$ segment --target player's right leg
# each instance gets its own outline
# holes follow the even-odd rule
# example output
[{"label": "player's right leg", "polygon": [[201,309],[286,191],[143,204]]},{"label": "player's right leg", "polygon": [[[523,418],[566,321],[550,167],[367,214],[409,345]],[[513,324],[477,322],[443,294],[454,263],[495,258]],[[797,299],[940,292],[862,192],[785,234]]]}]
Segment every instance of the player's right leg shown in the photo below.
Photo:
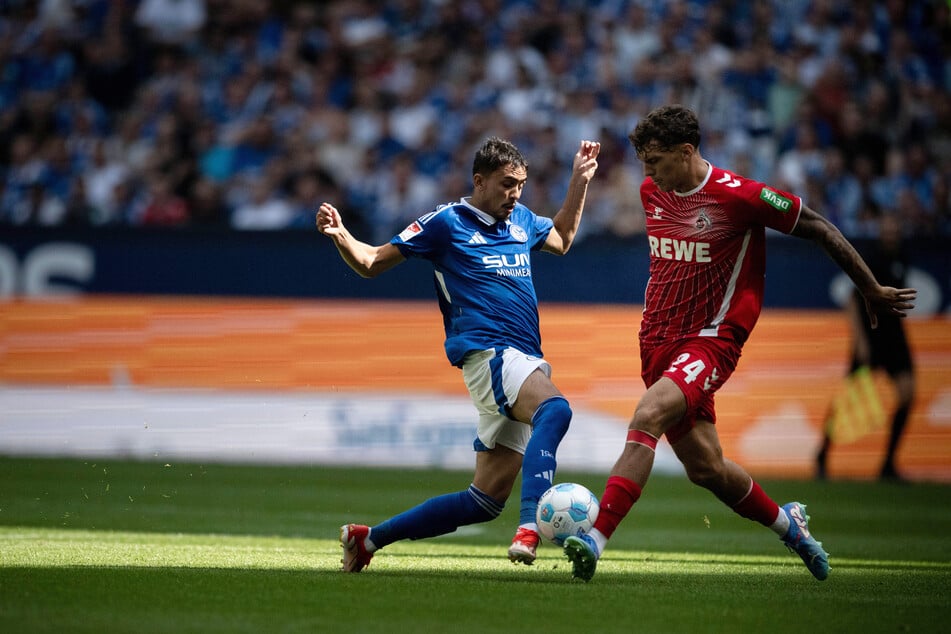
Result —
[{"label": "player's right leg", "polygon": [[800,556],[807,568],[814,577],[821,581],[828,577],[830,570],[828,555],[822,547],[822,543],[815,540],[808,527],[809,517],[806,513],[806,506],[798,502],[792,502],[781,507],[781,512],[789,519],[789,527],[781,539],[788,548]]},{"label": "player's right leg", "polygon": [[588,581],[593,577],[597,562],[614,532],[638,500],[651,472],[655,456],[657,440],[665,430],[683,418],[686,407],[685,399],[679,387],[673,381],[663,378],[652,385],[641,399],[630,424],[624,449],[613,468],[600,499],[600,511],[591,531],[581,538],[567,538],[565,544],[565,554],[572,563],[574,577]]},{"label": "player's right leg", "polygon": [[556,453],[562,439],[569,428],[572,412],[567,400],[558,392],[545,371],[536,369],[523,381],[511,413],[518,421],[531,422],[531,435],[525,447],[522,468],[522,479],[519,526],[508,551],[509,559],[514,563],[532,564],[536,558],[536,550],[540,540],[536,520],[538,501],[542,494],[553,485],[557,464]]},{"label": "player's right leg", "polygon": [[343,572],[359,572],[369,564],[377,547],[370,541],[368,546],[369,527],[364,525],[346,524],[340,528],[340,542],[343,549],[342,568]]},{"label": "player's right leg", "polygon": [[[508,348],[470,352],[462,366],[464,380],[479,414],[478,437],[475,446],[478,452],[477,469],[486,478],[500,474],[508,488],[503,491],[507,497],[520,468],[523,472],[519,525],[508,551],[508,558],[515,563],[533,564],[539,540],[535,518],[538,497],[552,485],[555,468],[555,451],[568,426],[571,414],[567,403],[550,381],[551,367],[542,359]],[[487,463],[502,463],[502,468],[479,467],[480,458]],[[532,430],[532,422],[536,422],[536,430]]]}]

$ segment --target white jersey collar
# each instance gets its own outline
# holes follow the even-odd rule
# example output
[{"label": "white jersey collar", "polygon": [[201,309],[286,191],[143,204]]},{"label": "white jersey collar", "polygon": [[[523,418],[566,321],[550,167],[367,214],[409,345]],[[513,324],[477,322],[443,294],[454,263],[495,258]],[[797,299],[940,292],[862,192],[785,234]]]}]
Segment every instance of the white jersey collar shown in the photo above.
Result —
[{"label": "white jersey collar", "polygon": [[712,174],[713,166],[709,161],[705,161],[708,167],[707,172],[701,183],[693,189],[687,192],[682,192],[674,191],[673,193],[678,196],[685,197],[690,196],[696,193],[702,189],[706,185],[710,178]]},{"label": "white jersey collar", "polygon": [[472,205],[469,201],[469,197],[463,197],[459,202],[472,211],[477,218],[487,226],[491,226],[497,223],[498,220],[485,212]]}]

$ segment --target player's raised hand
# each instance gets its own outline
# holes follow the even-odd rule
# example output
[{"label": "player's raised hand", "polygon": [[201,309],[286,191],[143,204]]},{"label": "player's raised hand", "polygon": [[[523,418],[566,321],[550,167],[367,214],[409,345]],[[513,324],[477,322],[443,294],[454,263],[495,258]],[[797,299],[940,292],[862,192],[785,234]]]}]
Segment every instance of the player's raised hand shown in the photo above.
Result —
[{"label": "player's raised hand", "polygon": [[316,224],[319,231],[326,235],[332,235],[339,234],[343,229],[343,224],[338,210],[331,204],[324,202],[319,207],[316,217]]},{"label": "player's raised hand", "polygon": [[580,145],[579,149],[574,158],[573,167],[574,173],[582,177],[588,182],[593,177],[598,167],[597,158],[599,154],[601,145],[599,142],[593,141],[583,140]]},{"label": "player's raised hand", "polygon": [[899,288],[880,286],[875,293],[871,293],[865,296],[866,307],[872,328],[877,328],[877,317],[878,313],[895,315],[901,317],[906,317],[908,311],[914,308],[914,301],[917,295],[917,290],[910,288]]}]

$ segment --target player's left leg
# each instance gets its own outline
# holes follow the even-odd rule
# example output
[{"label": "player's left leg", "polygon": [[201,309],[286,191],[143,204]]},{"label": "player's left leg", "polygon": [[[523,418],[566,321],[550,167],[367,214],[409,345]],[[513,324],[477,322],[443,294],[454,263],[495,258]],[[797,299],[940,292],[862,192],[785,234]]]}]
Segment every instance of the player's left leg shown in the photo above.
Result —
[{"label": "player's left leg", "polygon": [[464,490],[431,498],[417,506],[387,520],[371,529],[370,539],[377,548],[402,539],[416,540],[445,534],[455,531],[457,527],[492,520],[500,514],[509,495],[520,466],[521,457],[517,452],[498,444],[494,449],[477,452],[475,473],[472,484]]},{"label": "player's left leg", "polygon": [[781,507],[767,495],[743,467],[723,457],[722,450],[714,424],[698,419],[692,430],[681,437],[671,446],[683,465],[690,481],[709,490],[734,511],[743,517],[758,522],[774,531],[786,545],[800,555],[810,572],[818,579],[823,580],[828,576],[829,568],[827,554],[809,532],[804,506],[796,501]]},{"label": "player's left leg", "polygon": [[476,455],[476,468],[472,483],[467,489],[434,497],[373,527],[355,524],[342,526],[340,541],[344,550],[343,571],[358,572],[368,564],[376,551],[394,542],[406,539],[417,540],[454,532],[458,527],[492,520],[500,514],[509,495],[521,466],[522,457],[520,453],[498,444],[494,449],[481,449]]},{"label": "player's left leg", "polygon": [[545,491],[553,485],[557,462],[556,456],[557,450],[570,424],[572,412],[568,402],[551,382],[546,372],[537,368],[523,382],[516,401],[510,409],[512,417],[519,421],[531,423],[532,431],[526,446],[523,460],[519,526],[508,553],[511,562],[531,565],[536,557],[536,549],[539,542],[536,520],[538,500]]}]

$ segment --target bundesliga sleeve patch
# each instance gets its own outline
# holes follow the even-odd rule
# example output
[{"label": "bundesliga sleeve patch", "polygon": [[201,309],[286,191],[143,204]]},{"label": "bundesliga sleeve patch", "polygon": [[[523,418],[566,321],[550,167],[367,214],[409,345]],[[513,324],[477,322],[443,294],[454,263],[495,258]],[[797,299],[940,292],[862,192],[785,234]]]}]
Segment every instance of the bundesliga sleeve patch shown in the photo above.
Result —
[{"label": "bundesliga sleeve patch", "polygon": [[424,230],[422,226],[417,220],[405,228],[398,236],[401,241],[406,242]]},{"label": "bundesliga sleeve patch", "polygon": [[767,203],[781,212],[786,213],[792,209],[792,201],[785,197],[781,196],[767,187],[763,187],[760,193],[760,198]]}]

